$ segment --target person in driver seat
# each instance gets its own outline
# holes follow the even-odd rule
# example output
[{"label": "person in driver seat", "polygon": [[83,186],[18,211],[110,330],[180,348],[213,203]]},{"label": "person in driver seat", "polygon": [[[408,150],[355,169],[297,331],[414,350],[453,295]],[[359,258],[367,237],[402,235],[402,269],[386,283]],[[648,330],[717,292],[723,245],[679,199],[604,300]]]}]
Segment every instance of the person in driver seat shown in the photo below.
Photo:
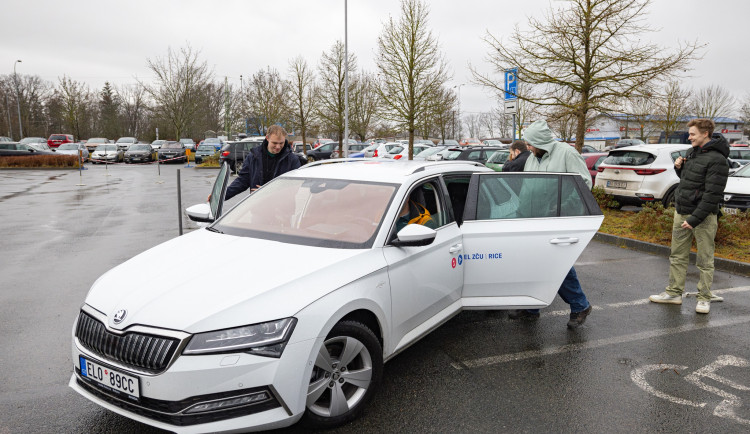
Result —
[{"label": "person in driver seat", "polygon": [[421,189],[417,189],[412,192],[409,198],[404,204],[397,220],[396,233],[409,224],[419,224],[434,229],[438,227],[425,205],[424,194]]}]

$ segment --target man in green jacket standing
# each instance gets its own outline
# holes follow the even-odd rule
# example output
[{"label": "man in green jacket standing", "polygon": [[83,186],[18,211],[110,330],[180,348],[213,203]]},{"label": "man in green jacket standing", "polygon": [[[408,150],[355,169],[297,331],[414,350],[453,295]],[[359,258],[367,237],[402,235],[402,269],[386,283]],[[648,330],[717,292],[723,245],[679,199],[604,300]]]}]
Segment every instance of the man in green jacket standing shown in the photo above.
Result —
[{"label": "man in green jacket standing", "polygon": [[711,119],[693,119],[688,124],[689,136],[692,146],[685,158],[679,157],[675,162],[674,166],[680,181],[676,191],[675,200],[676,208],[673,221],[669,277],[669,284],[663,293],[648,297],[651,302],[682,305],[682,295],[684,291],[692,239],[695,238],[697,246],[697,258],[696,265],[700,272],[696,312],[705,314],[709,313],[712,296],[710,289],[713,282],[715,237],[718,226],[719,207],[727,181],[729,167],[727,160],[729,149],[726,139],[722,136],[711,139],[715,125]]},{"label": "man in green jacket standing", "polygon": [[[556,141],[545,120],[539,120],[528,126],[524,134],[524,140],[528,143],[531,154],[526,161],[523,172],[550,172],[579,173],[588,187],[592,187],[591,176],[583,159],[574,148],[563,142]],[[569,271],[558,290],[558,295],[570,306],[571,312],[567,327],[571,329],[576,329],[584,323],[592,308],[585,295],[579,281],[574,266]],[[525,189],[521,189],[521,195],[525,197],[519,205],[519,214],[529,216],[533,215],[544,216],[552,203],[557,203],[556,199],[558,192],[557,188],[545,188],[545,184],[537,182]],[[536,319],[541,315],[538,309],[533,310],[517,310],[510,313],[508,318],[515,319]],[[567,205],[574,207],[583,205],[579,203]],[[568,196],[563,190],[562,197]]]}]

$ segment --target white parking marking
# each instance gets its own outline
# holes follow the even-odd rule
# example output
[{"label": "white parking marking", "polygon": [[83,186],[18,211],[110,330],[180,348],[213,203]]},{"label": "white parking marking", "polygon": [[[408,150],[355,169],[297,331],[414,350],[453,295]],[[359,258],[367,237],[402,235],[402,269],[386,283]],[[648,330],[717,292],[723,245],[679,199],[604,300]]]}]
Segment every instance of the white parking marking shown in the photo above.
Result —
[{"label": "white parking marking", "polygon": [[685,399],[676,397],[657,390],[647,382],[645,378],[646,374],[654,371],[658,371],[662,372],[666,370],[684,371],[689,368],[685,366],[666,364],[654,364],[644,366],[634,369],[631,373],[631,379],[638,387],[651,394],[660,398],[679,404],[697,407],[705,407],[707,403],[698,403]]},{"label": "white parking marking", "polygon": [[713,321],[701,324],[688,324],[677,327],[636,333],[609,338],[605,338],[576,344],[570,344],[557,347],[549,347],[538,350],[532,350],[457,362],[451,364],[454,368],[459,370],[483,367],[504,363],[551,355],[596,348],[648,339],[692,331],[750,323],[750,314],[736,317]]}]

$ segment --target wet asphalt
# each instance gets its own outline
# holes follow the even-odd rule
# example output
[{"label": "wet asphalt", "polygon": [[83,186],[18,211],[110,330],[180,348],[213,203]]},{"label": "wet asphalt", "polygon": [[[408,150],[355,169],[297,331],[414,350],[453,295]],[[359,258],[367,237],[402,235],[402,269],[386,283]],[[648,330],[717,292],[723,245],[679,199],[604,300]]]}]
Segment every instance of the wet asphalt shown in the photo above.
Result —
[{"label": "wet asphalt", "polygon": [[[714,288],[726,301],[712,304],[709,316],[694,313],[695,298],[686,298],[682,306],[648,304],[646,296],[662,291],[667,282],[668,259],[592,242],[576,263],[578,275],[594,310],[583,327],[574,331],[566,330],[567,306],[558,297],[537,321],[512,322],[504,312],[471,311],[462,313],[386,364],[380,391],[361,419],[331,432],[590,432],[750,432],[750,279],[721,272],[715,273]],[[217,171],[186,168],[178,164],[162,166],[160,177],[156,165],[92,167],[85,171],[0,171],[0,409],[0,433],[142,433],[161,432],[95,406],[66,387],[71,374],[71,326],[90,286],[104,272],[138,253],[179,235],[175,170],[181,169],[183,207],[205,201]],[[218,257],[195,258],[203,266],[186,268],[189,273],[210,272],[221,265]],[[695,290],[698,272],[692,265],[688,277],[689,290]],[[186,232],[199,227],[182,217]],[[535,264],[532,272],[543,272],[545,264]],[[278,432],[299,432],[296,427]]]}]

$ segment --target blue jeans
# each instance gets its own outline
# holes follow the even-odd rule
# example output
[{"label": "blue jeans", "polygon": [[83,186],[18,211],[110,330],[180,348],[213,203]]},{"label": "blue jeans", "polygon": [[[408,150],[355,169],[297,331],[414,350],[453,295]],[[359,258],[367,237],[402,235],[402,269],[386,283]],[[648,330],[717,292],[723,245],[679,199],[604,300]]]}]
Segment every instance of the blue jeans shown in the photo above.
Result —
[{"label": "blue jeans", "polygon": [[[577,313],[587,309],[590,305],[582,289],[575,270],[572,266],[558,290],[558,293],[563,300],[570,305],[571,313]],[[531,309],[527,312],[534,313],[539,313],[540,309]]]}]

